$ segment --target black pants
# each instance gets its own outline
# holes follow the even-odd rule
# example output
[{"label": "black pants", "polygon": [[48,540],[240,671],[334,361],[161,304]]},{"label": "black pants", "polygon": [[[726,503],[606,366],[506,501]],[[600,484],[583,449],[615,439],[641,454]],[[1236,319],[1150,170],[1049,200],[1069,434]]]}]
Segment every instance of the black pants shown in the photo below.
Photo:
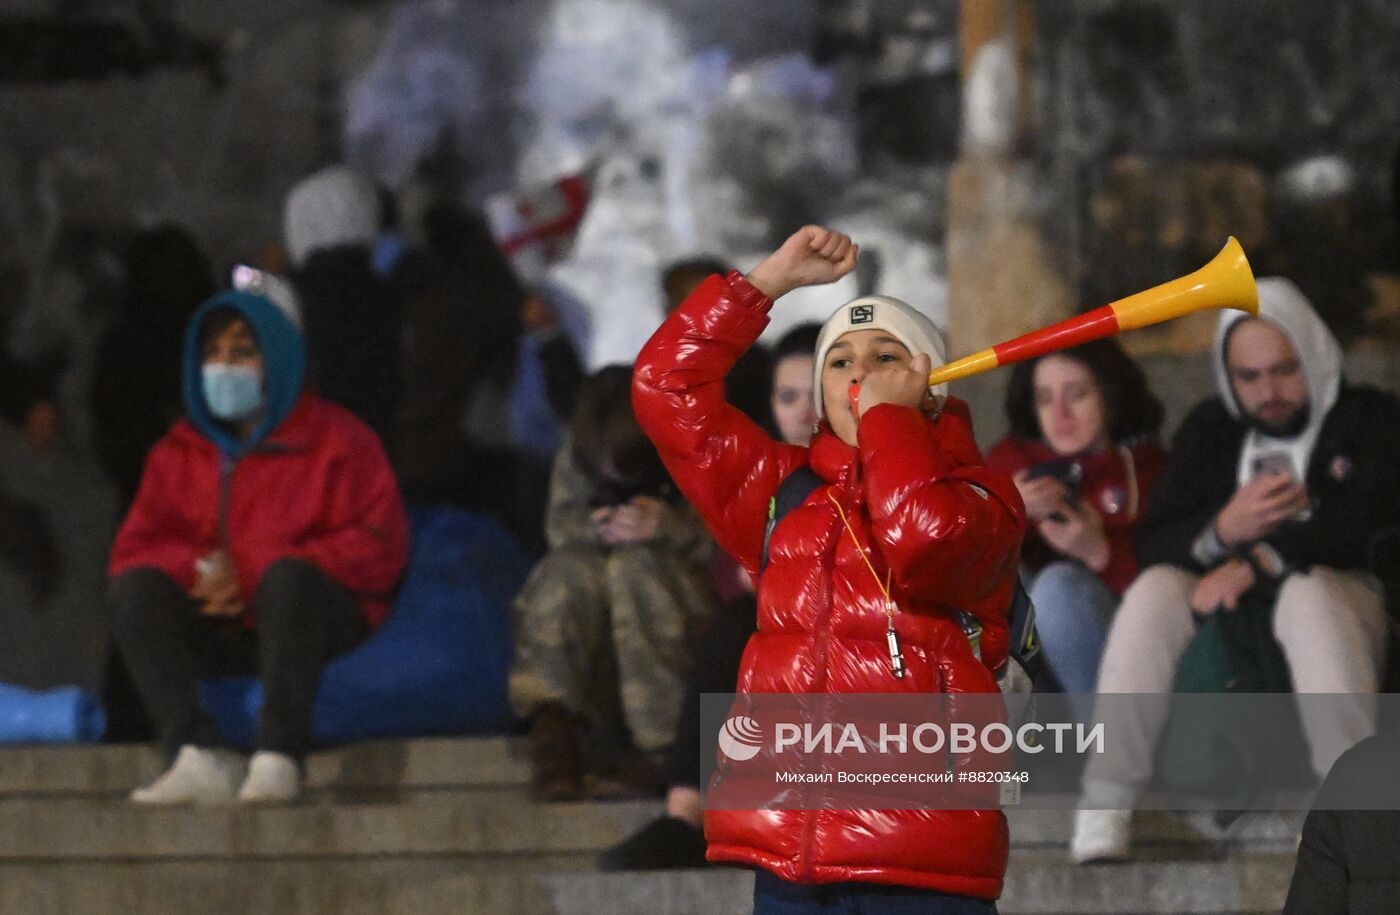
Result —
[{"label": "black pants", "polygon": [[313,703],[325,663],[359,644],[369,631],[357,601],[347,590],[306,561],[285,559],[268,567],[251,601],[257,617],[257,631],[247,630],[240,621],[209,618],[201,614],[199,607],[166,573],[150,568],[130,570],[112,584],[114,635],[161,742],[172,756],[184,743],[213,748],[221,743],[212,719],[198,704],[197,689],[200,679],[259,673],[264,694],[257,741],[258,749],[281,752],[301,761],[310,747]]},{"label": "black pants", "polygon": [[722,605],[706,627],[697,633],[691,653],[691,672],[686,681],[674,739],[668,755],[667,786],[701,787],[701,696],[705,693],[733,693],[736,688],[743,653],[751,636],[756,630],[756,604],[753,596],[742,596]]}]

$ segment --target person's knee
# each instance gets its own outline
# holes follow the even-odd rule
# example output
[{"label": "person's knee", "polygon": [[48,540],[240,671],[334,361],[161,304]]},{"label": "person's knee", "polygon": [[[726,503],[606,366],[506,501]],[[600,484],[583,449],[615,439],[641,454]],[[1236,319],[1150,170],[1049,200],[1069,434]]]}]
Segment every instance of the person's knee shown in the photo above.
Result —
[{"label": "person's knee", "polygon": [[552,549],[536,562],[513,602],[518,612],[527,615],[542,610],[550,615],[560,603],[601,603],[605,596],[603,581],[606,554],[599,549],[587,547],[562,547]]},{"label": "person's knee", "polygon": [[1045,605],[1061,603],[1067,599],[1079,601],[1099,583],[1097,577],[1086,567],[1076,562],[1058,561],[1045,566],[1036,576],[1028,592],[1039,611]]},{"label": "person's knee", "polygon": [[690,605],[699,603],[694,596],[696,584],[693,574],[680,560],[654,545],[642,544],[629,544],[615,549],[609,554],[604,572],[605,585],[609,603],[613,606],[614,622],[635,613],[673,612],[682,618],[694,615],[698,608]]},{"label": "person's knee", "polygon": [[1336,614],[1337,605],[1345,600],[1334,574],[1326,569],[1316,568],[1308,573],[1296,573],[1289,575],[1280,588],[1276,604],[1277,612],[1289,617],[1330,618]]},{"label": "person's knee", "polygon": [[108,598],[116,624],[120,626],[139,618],[143,619],[160,612],[166,607],[186,596],[179,584],[163,571],[148,566],[129,570],[114,578],[108,586]]},{"label": "person's knee", "polygon": [[1276,637],[1286,639],[1295,632],[1308,633],[1304,638],[1315,639],[1317,634],[1328,631],[1355,633],[1368,641],[1384,639],[1385,626],[1384,606],[1380,595],[1358,581],[1327,568],[1316,567],[1308,573],[1294,573],[1283,582],[1275,604],[1274,628]]},{"label": "person's knee", "polygon": [[1124,593],[1119,612],[1120,616],[1146,612],[1153,613],[1174,607],[1188,612],[1191,597],[1197,578],[1187,571],[1171,565],[1155,565],[1141,572]]},{"label": "person's knee", "polygon": [[555,576],[585,580],[598,578],[598,570],[605,565],[607,555],[603,550],[588,546],[566,546],[551,549],[537,561],[532,570],[532,575]]},{"label": "person's knee", "polygon": [[266,568],[258,584],[258,591],[271,590],[294,589],[305,587],[326,576],[310,561],[292,557],[286,557],[275,561]]},{"label": "person's knee", "polygon": [[605,567],[606,578],[611,583],[620,583],[633,582],[642,578],[653,578],[660,574],[663,563],[662,557],[656,547],[648,544],[627,544],[614,548],[608,555]]},{"label": "person's knee", "polygon": [[314,611],[321,603],[313,598],[328,580],[327,575],[310,562],[302,559],[287,557],[275,561],[267,567],[259,581],[253,599],[259,630],[265,630],[294,620],[305,623],[316,617]]}]

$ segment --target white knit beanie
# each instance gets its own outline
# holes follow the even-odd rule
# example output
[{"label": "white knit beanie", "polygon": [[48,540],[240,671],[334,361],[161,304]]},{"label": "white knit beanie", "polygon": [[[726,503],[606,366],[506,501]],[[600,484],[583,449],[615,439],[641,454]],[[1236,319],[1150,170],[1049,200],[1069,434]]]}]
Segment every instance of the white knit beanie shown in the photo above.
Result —
[{"label": "white knit beanie", "polygon": [[379,232],[379,201],[376,187],[371,179],[348,166],[335,165],[323,169],[300,181],[287,196],[284,212],[284,231],[286,246],[293,264],[300,265],[316,250],[349,245],[369,245]]},{"label": "white knit beanie", "polygon": [[276,305],[298,330],[302,330],[302,307],[300,299],[291,283],[281,276],[245,265],[239,264],[232,269],[232,287],[236,290],[263,296]]},{"label": "white knit beanie", "polygon": [[[816,344],[813,387],[817,417],[824,418],[821,374],[829,350],[842,335],[852,331],[881,330],[900,341],[912,355],[927,354],[931,361],[931,368],[936,368],[946,363],[946,344],[942,333],[932,320],[907,303],[888,296],[864,296],[842,306],[833,313],[823,325]],[[946,396],[947,384],[940,384],[929,389],[938,398]]]}]

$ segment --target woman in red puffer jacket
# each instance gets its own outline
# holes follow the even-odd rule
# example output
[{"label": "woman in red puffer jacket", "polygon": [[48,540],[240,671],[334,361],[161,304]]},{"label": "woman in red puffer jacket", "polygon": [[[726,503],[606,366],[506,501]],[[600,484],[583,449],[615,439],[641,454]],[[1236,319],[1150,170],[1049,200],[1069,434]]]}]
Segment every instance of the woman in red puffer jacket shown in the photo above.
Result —
[{"label": "woman in red puffer jacket", "polygon": [[[749,275],[710,276],[660,328],[638,357],[633,392],[636,413],[679,487],[696,505],[719,544],[756,575],[762,558],[769,503],[784,477],[806,465],[823,481],[773,532],[758,593],[759,628],[745,652],[738,690],[747,693],[992,693],[1008,646],[1006,608],[1010,605],[1024,524],[1021,501],[1009,477],[984,469],[965,406],[926,386],[930,365],[944,360],[942,337],[930,320],[900,301],[872,295],[843,306],[824,326],[816,354],[818,428],[809,449],[775,442],[724,400],[724,375],[765,328],[774,299],[797,287],[831,282],[854,270],[858,249],[844,236],[811,225],[796,233]],[[1002,886],[1008,851],[1006,818],[997,810],[711,810],[705,816],[710,861],[757,865],[755,911],[813,912],[834,893],[847,894],[865,911],[883,911],[891,894],[928,897],[927,913],[990,913]],[[892,618],[908,671],[896,676],[887,642],[885,580],[897,610]],[[955,616],[959,609],[975,615],[983,627],[979,659]]]},{"label": "woman in red puffer jacket", "polygon": [[1080,720],[1088,720],[1107,631],[1123,592],[1138,574],[1134,535],[1165,462],[1165,453],[1156,438],[1164,410],[1149,388],[1143,372],[1113,339],[1103,339],[1015,365],[1005,397],[1012,432],[987,453],[987,466],[1011,476],[1023,498],[1029,528],[1021,555],[1043,654],[1060,687],[1070,696]]}]

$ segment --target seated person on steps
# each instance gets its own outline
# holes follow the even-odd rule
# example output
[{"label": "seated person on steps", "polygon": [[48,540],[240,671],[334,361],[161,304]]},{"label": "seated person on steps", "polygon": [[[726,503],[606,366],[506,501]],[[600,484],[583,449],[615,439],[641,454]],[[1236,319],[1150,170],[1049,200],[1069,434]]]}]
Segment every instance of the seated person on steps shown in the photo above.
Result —
[{"label": "seated person on steps", "polygon": [[658,793],[662,787],[661,762],[674,734],[693,634],[712,612],[714,597],[707,572],[712,545],[697,514],[680,498],[653,447],[635,421],[630,398],[631,368],[617,365],[603,369],[584,386],[570,433],[555,460],[545,524],[550,550],[536,565],[514,603],[515,659],[508,686],[515,713],[529,721],[534,795],[544,801],[582,798],[587,787],[583,737],[588,732],[592,748],[613,751],[612,777],[592,783],[590,794],[600,797]]},{"label": "seated person on steps", "polygon": [[[1059,687],[1082,703],[1093,692],[1108,627],[1124,590],[1137,574],[1134,536],[1166,457],[1156,437],[1164,413],[1140,369],[1113,340],[1101,340],[1015,365],[1005,398],[1012,431],[987,454],[988,467],[1012,475],[1033,524],[1021,552],[1043,651]],[[1090,709],[1080,708],[1079,718],[1086,719]]]},{"label": "seated person on steps", "polygon": [[[1258,635],[1237,639],[1231,650],[1262,669],[1281,672],[1297,693],[1374,694],[1381,683],[1387,625],[1381,582],[1371,572],[1368,559],[1375,536],[1400,523],[1400,402],[1386,393],[1343,383],[1341,347],[1300,290],[1286,278],[1259,279],[1259,315],[1229,310],[1220,316],[1212,356],[1219,395],[1197,406],[1182,423],[1136,540],[1143,571],[1126,591],[1108,636],[1097,685],[1097,695],[1120,694],[1095,712],[1110,733],[1120,734],[1107,753],[1091,757],[1083,775],[1083,795],[1070,850],[1079,863],[1127,857],[1131,811],[1153,774],[1153,751],[1167,723],[1169,694],[1200,624],[1214,614],[1230,614],[1234,628],[1259,623]],[[1299,707],[1315,773],[1325,775],[1340,754],[1374,732],[1376,721],[1364,702],[1341,714],[1316,714],[1317,705]]]},{"label": "seated person on steps", "polygon": [[[313,704],[322,671],[328,660],[355,647],[383,620],[406,560],[408,530],[398,488],[376,435],[350,412],[302,390],[304,358],[301,334],[273,302],[258,294],[226,291],[202,305],[187,331],[183,375],[186,414],[152,450],[134,503],[117,536],[109,565],[116,641],[173,765],[151,785],[131,794],[136,803],[216,803],[237,797],[246,802],[291,801],[300,795],[302,762],[310,746]],[[222,750],[212,719],[199,705],[196,686],[202,678],[257,671],[264,694],[255,753],[239,788],[239,761]]]}]

